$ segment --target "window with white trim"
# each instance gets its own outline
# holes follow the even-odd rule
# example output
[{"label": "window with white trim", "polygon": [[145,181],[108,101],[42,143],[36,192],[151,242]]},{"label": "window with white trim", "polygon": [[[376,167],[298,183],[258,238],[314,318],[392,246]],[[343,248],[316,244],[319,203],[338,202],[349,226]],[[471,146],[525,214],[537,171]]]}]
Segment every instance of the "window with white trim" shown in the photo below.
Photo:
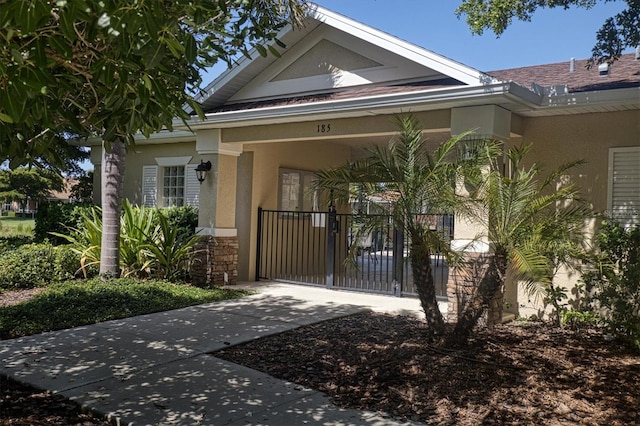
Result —
[{"label": "window with white trim", "polygon": [[636,147],[630,147],[610,148],[609,153],[608,208],[611,218],[626,227],[640,226],[640,146]]},{"label": "window with white trim", "polygon": [[156,157],[155,161],[157,165],[147,165],[143,166],[142,186],[142,197],[145,206],[150,207],[156,206],[161,207],[183,206],[186,205],[197,207],[199,199],[200,187],[195,171],[196,165],[190,163],[192,157],[186,156],[184,157]]},{"label": "window with white trim", "polygon": [[313,199],[313,185],[316,175],[312,172],[288,169],[280,169],[279,176],[279,210],[290,211],[310,211],[314,210]]},{"label": "window with white trim", "polygon": [[168,166],[163,168],[163,207],[180,207],[185,205],[185,166]]}]

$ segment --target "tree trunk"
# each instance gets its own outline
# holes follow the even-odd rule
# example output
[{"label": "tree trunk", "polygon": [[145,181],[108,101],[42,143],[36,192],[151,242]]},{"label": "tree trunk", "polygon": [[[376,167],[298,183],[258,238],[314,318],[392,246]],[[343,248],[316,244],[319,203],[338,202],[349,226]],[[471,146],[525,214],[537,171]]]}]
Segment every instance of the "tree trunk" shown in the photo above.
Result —
[{"label": "tree trunk", "polygon": [[422,308],[423,309],[430,333],[434,335],[444,335],[444,320],[441,312],[438,306],[436,295],[435,286],[431,265],[430,252],[426,247],[425,243],[419,236],[412,236],[410,257],[414,284],[416,288]]},{"label": "tree trunk", "polygon": [[[507,267],[507,259],[506,255],[497,253],[490,256],[488,268],[482,276],[471,298],[463,308],[463,313],[459,317],[452,334],[448,339],[451,343],[458,344],[463,344],[467,341],[471,334],[473,329],[478,323],[480,319],[491,303],[496,297],[503,297],[502,293]],[[501,307],[502,300],[498,301]]]},{"label": "tree trunk", "polygon": [[120,139],[111,143],[111,148],[108,152],[103,146],[103,155],[101,167],[102,193],[102,222],[103,226],[102,233],[100,268],[100,275],[103,278],[116,277],[120,276],[119,259],[120,237],[120,222],[123,192],[123,185],[125,166],[126,150],[124,144]]}]

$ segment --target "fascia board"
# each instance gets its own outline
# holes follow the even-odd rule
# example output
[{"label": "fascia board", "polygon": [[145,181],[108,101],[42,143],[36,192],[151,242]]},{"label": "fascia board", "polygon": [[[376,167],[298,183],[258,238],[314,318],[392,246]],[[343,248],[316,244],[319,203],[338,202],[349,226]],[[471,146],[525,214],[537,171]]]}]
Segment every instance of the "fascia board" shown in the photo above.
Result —
[{"label": "fascia board", "polygon": [[544,96],[541,105],[541,109],[551,109],[560,107],[564,108],[571,107],[602,106],[631,105],[640,105],[640,87],[617,89],[586,92],[580,92],[551,96]]},{"label": "fascia board", "polygon": [[[136,134],[134,138],[136,145],[158,144],[195,141],[195,134],[188,130],[178,130],[170,131],[166,129],[152,134],[148,138],[141,134]],[[83,142],[78,139],[77,146],[85,146],[94,147],[101,146],[103,142],[102,138],[98,136],[93,136],[85,139],[81,139]],[[178,121],[174,120],[174,124],[179,123],[184,129],[185,125],[181,120]]]},{"label": "fascia board", "polygon": [[[231,82],[248,68],[254,61],[254,60],[262,57],[256,48],[254,48],[249,51],[249,57],[242,55],[236,60],[234,66],[225,70],[202,90],[203,94],[195,98],[197,102],[203,103],[217,92],[218,90]],[[283,39],[285,36],[293,31],[293,27],[289,23],[277,33],[276,38]]]},{"label": "fascia board", "polygon": [[[499,81],[475,69],[410,43],[317,5],[310,4],[309,19],[328,25],[353,36],[359,38],[403,57],[409,60],[445,75],[449,76],[469,85],[485,84]],[[204,103],[247,70],[254,60],[243,56],[237,60],[236,66],[226,70],[203,89],[203,95],[196,98],[198,102]],[[291,25],[287,25],[276,36],[282,40],[286,35],[298,30],[294,30]],[[255,48],[249,51],[251,58],[258,58],[259,54]]]},{"label": "fascia board", "polygon": [[[488,85],[474,86],[466,86],[461,88],[420,91],[408,93],[381,95],[352,99],[317,102],[309,104],[279,106],[250,110],[226,112],[207,114],[205,121],[195,118],[187,123],[192,129],[205,128],[219,128],[291,121],[292,117],[300,120],[305,118],[312,119],[318,116],[331,116],[332,118],[349,117],[365,114],[379,114],[384,110],[394,109],[407,111],[414,107],[429,105],[436,105],[440,108],[450,107],[472,101],[476,103],[495,103],[495,98],[502,97],[532,107],[539,104],[541,97],[511,82]],[[179,128],[185,125],[180,122],[174,122],[174,127]]]}]

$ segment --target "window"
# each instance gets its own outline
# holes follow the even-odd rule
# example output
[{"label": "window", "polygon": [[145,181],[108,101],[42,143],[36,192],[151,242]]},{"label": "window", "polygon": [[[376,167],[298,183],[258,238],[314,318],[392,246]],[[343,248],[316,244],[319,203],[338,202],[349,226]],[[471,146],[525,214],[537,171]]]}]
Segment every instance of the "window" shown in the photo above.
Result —
[{"label": "window", "polygon": [[163,168],[163,207],[175,207],[173,206],[182,207],[185,203],[185,166],[169,166]]},{"label": "window", "polygon": [[611,217],[622,225],[626,227],[636,226],[640,225],[640,147],[626,147],[622,148],[611,148],[609,154],[608,207]]},{"label": "window", "polygon": [[165,207],[190,205],[191,206],[198,206],[199,195],[200,191],[200,184],[197,180],[195,170],[196,164],[190,164],[192,157],[186,156],[184,157],[156,157],[155,161],[157,165],[147,165],[143,166],[141,195],[143,204],[148,207]]},{"label": "window", "polygon": [[314,204],[313,184],[315,177],[313,172],[309,172],[296,170],[280,169],[279,184],[280,193],[279,202],[279,209],[286,211],[312,211],[318,208]]}]

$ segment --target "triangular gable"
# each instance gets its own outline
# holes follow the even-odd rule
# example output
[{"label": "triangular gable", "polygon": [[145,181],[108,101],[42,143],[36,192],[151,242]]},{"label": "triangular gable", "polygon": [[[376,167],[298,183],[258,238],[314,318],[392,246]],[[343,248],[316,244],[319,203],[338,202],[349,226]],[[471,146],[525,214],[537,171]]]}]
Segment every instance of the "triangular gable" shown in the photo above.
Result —
[{"label": "triangular gable", "polygon": [[224,73],[208,86],[201,101],[206,110],[225,104],[246,102],[328,92],[369,85],[376,85],[452,78],[460,82],[460,86],[486,84],[490,78],[476,70],[320,7],[313,5],[310,15],[304,28],[297,30],[287,29],[278,37],[288,45],[280,58],[264,58],[257,56],[252,60],[243,59],[232,69]]}]

